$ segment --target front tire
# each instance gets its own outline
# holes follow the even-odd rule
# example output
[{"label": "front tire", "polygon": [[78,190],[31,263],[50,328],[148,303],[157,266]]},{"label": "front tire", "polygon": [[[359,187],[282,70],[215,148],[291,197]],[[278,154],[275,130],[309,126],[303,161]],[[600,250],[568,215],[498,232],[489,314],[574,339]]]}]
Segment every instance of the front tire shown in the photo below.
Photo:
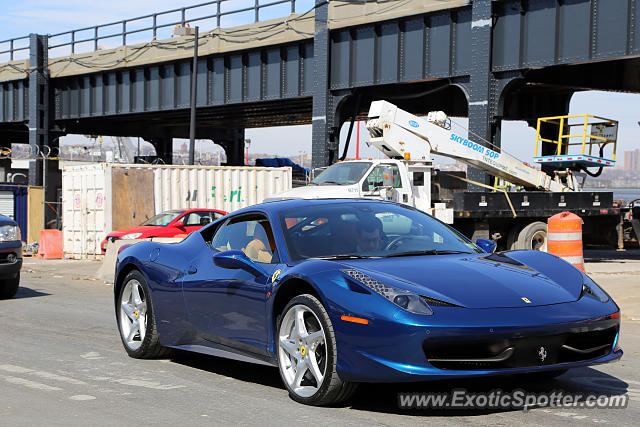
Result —
[{"label": "front tire", "polygon": [[139,271],[135,270],[127,274],[119,292],[116,309],[118,327],[124,347],[131,358],[156,358],[165,356],[169,353],[169,349],[162,347],[159,342],[157,329],[155,323],[151,295],[145,278]]},{"label": "front tire", "polygon": [[317,298],[308,294],[295,296],[287,305],[283,311],[283,315],[279,318],[277,340],[278,365],[282,379],[292,399],[300,403],[318,406],[336,404],[350,397],[355,390],[357,384],[342,381],[336,372],[337,356],[337,348],[332,324],[326,310]]},{"label": "front tire", "polygon": [[16,294],[19,287],[20,277],[20,273],[19,271],[15,277],[10,279],[0,280],[0,299],[8,299],[12,298]]}]

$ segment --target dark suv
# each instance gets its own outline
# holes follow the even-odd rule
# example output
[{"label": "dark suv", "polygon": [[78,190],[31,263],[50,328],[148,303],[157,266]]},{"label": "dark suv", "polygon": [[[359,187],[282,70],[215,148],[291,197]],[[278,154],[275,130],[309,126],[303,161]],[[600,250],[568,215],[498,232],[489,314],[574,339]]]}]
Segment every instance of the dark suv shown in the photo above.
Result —
[{"label": "dark suv", "polygon": [[20,278],[20,271],[22,264],[22,246],[20,230],[16,222],[6,216],[0,215],[0,299],[12,298],[16,293],[18,289]]}]

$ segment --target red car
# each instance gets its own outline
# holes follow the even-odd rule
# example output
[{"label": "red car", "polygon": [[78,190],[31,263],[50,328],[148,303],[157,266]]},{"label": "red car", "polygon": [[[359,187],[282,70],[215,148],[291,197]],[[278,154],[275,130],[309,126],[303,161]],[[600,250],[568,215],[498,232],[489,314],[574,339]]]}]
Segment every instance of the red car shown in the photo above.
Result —
[{"label": "red car", "polygon": [[149,219],[138,226],[132,228],[114,231],[108,234],[101,244],[102,253],[106,253],[106,248],[109,241],[115,241],[121,239],[142,239],[154,237],[174,237],[178,235],[185,235],[210,223],[227,214],[226,212],[212,209],[192,209],[188,210],[172,210],[161,213]]}]

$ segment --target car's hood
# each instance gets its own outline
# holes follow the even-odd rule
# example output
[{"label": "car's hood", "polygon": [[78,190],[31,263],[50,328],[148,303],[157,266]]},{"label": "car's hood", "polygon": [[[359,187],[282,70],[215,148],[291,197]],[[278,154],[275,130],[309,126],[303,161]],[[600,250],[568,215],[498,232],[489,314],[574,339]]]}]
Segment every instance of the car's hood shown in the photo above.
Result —
[{"label": "car's hood", "polygon": [[519,307],[554,304],[574,301],[579,298],[582,288],[582,275],[576,268],[554,256],[536,251],[510,251],[505,253],[462,255],[435,255],[392,258],[353,260],[341,262],[390,285],[396,284],[428,297],[470,308]]},{"label": "car's hood", "polygon": [[144,233],[139,237],[143,237],[151,233],[159,228],[164,228],[157,226],[139,226],[135,227],[113,231],[108,234],[109,237],[117,237],[121,238],[123,236],[127,234],[134,233]]},{"label": "car's hood", "polygon": [[269,199],[276,200],[294,198],[306,199],[325,198],[359,198],[358,184],[353,185],[311,185],[294,188]]}]

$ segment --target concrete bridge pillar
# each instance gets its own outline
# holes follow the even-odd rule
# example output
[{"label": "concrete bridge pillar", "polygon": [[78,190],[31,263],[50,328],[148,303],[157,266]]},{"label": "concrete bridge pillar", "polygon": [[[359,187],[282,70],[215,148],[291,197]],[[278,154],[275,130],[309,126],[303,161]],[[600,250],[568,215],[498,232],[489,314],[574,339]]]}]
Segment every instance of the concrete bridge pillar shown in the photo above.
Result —
[{"label": "concrete bridge pillar", "polygon": [[241,166],[245,164],[245,158],[246,154],[245,149],[245,129],[230,129],[218,132],[212,139],[215,143],[223,147],[224,151],[225,151],[227,160],[226,165],[231,166]]},{"label": "concrete bridge pillar", "polygon": [[59,134],[52,134],[49,127],[53,122],[53,99],[50,95],[48,60],[48,35],[30,34],[29,75],[28,99],[29,103],[29,125],[28,136],[31,152],[28,181],[30,186],[44,186],[43,210],[44,214],[44,228],[59,228],[61,210],[60,200],[58,196],[62,181],[61,174],[57,160],[50,160],[46,157],[57,157],[59,153]]},{"label": "concrete bridge pillar", "polygon": [[[472,4],[472,27],[471,31],[472,49],[472,60],[473,66],[470,73],[469,94],[469,133],[468,138],[492,149],[496,149],[495,145],[499,145],[499,138],[495,138],[499,130],[499,126],[493,117],[495,113],[498,99],[495,89],[495,79],[491,71],[492,11],[492,0],[474,0]],[[467,173],[469,179],[491,186],[491,176],[477,169],[469,167]],[[485,191],[485,189],[476,185],[469,184],[469,191]]]},{"label": "concrete bridge pillar", "polygon": [[313,86],[312,123],[312,167],[321,167],[329,165],[338,160],[338,140],[336,134],[332,133],[330,119],[333,115],[330,103],[331,96],[329,90],[329,55],[330,43],[328,23],[328,2],[321,0],[316,0],[315,20],[313,72],[314,82]]},{"label": "concrete bridge pillar", "polygon": [[173,138],[169,137],[157,137],[153,138],[144,138],[154,146],[158,159],[162,161],[162,163],[170,165],[173,164]]},{"label": "concrete bridge pillar", "polygon": [[29,143],[31,147],[32,159],[29,165],[29,185],[36,186],[43,186],[43,165],[42,154],[45,146],[49,146],[49,82],[48,59],[48,39],[47,35],[30,34],[30,51],[29,58],[30,62],[28,95],[29,107]]}]

